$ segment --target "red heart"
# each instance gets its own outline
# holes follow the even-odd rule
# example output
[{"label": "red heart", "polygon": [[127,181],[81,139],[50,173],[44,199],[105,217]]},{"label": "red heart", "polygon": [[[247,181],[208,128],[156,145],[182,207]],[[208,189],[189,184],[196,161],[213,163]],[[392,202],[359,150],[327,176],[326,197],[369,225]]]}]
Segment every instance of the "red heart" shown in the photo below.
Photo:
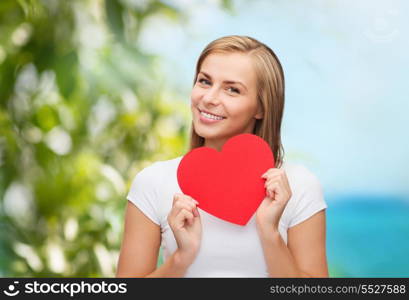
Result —
[{"label": "red heart", "polygon": [[193,149],[183,157],[178,166],[177,177],[179,185],[183,193],[190,196],[199,202],[199,207],[206,212],[226,221],[240,225],[246,225],[266,195],[264,184],[265,180],[261,177],[268,169],[273,168],[275,164],[274,157],[268,143],[258,136],[246,133],[234,136],[225,143],[221,152],[209,147],[201,147]]}]

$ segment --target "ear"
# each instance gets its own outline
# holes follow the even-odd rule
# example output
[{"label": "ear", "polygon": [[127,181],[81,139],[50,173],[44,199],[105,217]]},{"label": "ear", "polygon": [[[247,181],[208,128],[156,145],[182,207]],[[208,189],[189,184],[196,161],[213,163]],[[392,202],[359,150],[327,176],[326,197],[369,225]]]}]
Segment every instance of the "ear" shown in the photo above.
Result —
[{"label": "ear", "polygon": [[261,105],[258,105],[258,110],[255,116],[253,117],[256,119],[263,119],[263,115],[264,115]]}]

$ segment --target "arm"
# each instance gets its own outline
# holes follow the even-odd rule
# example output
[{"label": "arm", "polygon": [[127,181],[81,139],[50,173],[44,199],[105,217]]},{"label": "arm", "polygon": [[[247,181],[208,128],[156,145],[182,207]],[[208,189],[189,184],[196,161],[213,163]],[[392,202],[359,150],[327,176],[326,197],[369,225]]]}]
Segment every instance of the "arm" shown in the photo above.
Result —
[{"label": "arm", "polygon": [[265,230],[260,233],[261,242],[270,277],[328,277],[328,271],[325,246],[326,240],[325,210],[322,210],[317,213],[305,221],[293,227],[288,230],[288,248],[277,230]]},{"label": "arm", "polygon": [[116,277],[183,277],[187,269],[190,264],[186,263],[186,259],[182,259],[178,250],[162,265],[156,269],[161,239],[160,226],[153,222],[146,216],[133,204],[128,201],[125,216],[125,222],[124,235],[121,247],[117,269]]}]

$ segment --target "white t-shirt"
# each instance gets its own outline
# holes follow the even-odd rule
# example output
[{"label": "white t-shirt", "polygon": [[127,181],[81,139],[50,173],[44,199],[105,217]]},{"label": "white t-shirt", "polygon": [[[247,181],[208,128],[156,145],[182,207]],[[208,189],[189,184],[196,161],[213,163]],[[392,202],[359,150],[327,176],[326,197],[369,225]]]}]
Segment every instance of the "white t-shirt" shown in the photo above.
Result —
[{"label": "white t-shirt", "polygon": [[[185,277],[268,277],[267,266],[265,262],[261,243],[257,232],[254,215],[244,227],[220,219],[198,208],[202,224],[202,237],[201,246],[195,260],[190,266],[185,274]],[[139,208],[144,214],[161,227],[161,244],[164,262],[178,248],[172,231],[167,221],[167,217],[172,207],[174,193],[182,192],[177,181],[177,169],[183,155],[174,159],[156,162],[140,171],[134,179],[127,198]],[[279,231],[283,239],[287,244],[287,232],[288,228],[296,225],[307,219],[319,211],[327,207],[320,182],[308,169],[300,165],[283,162],[282,167],[285,171],[293,194],[288,202],[279,223]]]}]

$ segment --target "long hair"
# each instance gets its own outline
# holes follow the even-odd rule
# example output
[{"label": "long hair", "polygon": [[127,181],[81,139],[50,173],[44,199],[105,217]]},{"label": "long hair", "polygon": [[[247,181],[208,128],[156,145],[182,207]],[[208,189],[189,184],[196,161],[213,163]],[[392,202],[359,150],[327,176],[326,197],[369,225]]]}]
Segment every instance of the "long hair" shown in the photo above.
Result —
[{"label": "long hair", "polygon": [[[284,150],[281,141],[281,126],[284,107],[285,91],[284,73],[280,62],[275,54],[269,47],[253,38],[246,36],[241,36],[233,35],[219,38],[207,45],[200,55],[196,65],[196,69],[193,84],[195,84],[203,62],[206,57],[213,53],[244,53],[249,55],[253,59],[257,82],[257,100],[261,105],[263,112],[263,119],[257,119],[252,133],[262,138],[269,144],[275,159],[275,167],[279,168],[283,163]],[[204,138],[200,136],[195,132],[193,122],[191,128],[190,151],[204,145]]]}]

